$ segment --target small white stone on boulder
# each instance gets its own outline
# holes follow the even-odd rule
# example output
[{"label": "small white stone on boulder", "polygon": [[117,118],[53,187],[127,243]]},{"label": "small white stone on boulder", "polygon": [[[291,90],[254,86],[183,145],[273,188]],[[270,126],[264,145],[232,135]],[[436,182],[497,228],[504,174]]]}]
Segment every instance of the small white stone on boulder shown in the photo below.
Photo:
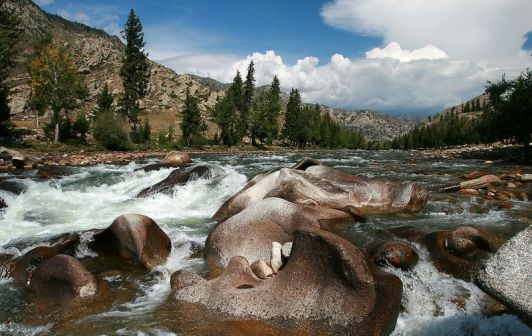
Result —
[{"label": "small white stone on boulder", "polygon": [[293,243],[294,242],[286,242],[282,247],[281,251],[284,258],[288,259],[290,256]]},{"label": "small white stone on boulder", "polygon": [[282,266],[283,265],[282,261],[281,252],[282,246],[280,243],[276,242],[272,242],[271,256],[271,260],[270,263],[272,268],[275,273],[279,272],[278,271]]}]

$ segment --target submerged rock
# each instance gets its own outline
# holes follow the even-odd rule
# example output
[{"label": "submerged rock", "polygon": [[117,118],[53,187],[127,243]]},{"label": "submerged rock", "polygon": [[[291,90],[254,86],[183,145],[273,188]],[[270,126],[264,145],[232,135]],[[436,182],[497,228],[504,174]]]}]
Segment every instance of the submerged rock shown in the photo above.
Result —
[{"label": "submerged rock", "polygon": [[358,209],[364,213],[391,213],[405,211],[419,211],[427,201],[427,191],[421,185],[414,183],[403,184],[384,180],[372,179],[353,175],[321,165],[310,165],[304,171],[285,168],[266,175],[258,175],[249,182],[244,188],[225,203],[212,218],[223,221],[265,198],[272,197],[282,198],[293,203],[305,205],[317,205],[334,209],[345,209],[351,206]]},{"label": "submerged rock", "polygon": [[8,207],[7,203],[6,202],[3,198],[0,197],[0,210]]},{"label": "submerged rock", "polygon": [[[203,312],[222,321],[227,320],[248,320],[264,322],[293,333],[319,335],[378,335],[390,333],[394,328],[400,307],[401,293],[401,281],[393,275],[375,270],[371,271],[365,260],[364,256],[354,245],[336,235],[320,229],[311,230],[303,229],[295,232],[295,236],[292,255],[287,264],[275,277],[264,280],[257,279],[246,258],[238,256],[232,258],[227,267],[219,277],[209,281],[182,270],[175,280],[177,290],[173,291],[170,300],[177,309],[188,309],[186,305],[195,304],[204,307]],[[196,316],[196,323],[204,327],[205,316]]]},{"label": "submerged rock", "polygon": [[177,169],[171,172],[169,176],[163,180],[150,187],[144,189],[135,197],[147,197],[158,193],[171,194],[175,186],[179,185],[183,185],[192,180],[205,177],[209,177],[212,171],[206,166],[193,166],[195,167],[181,168]]},{"label": "submerged rock", "polygon": [[295,204],[279,198],[272,198],[262,200],[214,227],[206,242],[205,253],[209,266],[213,269],[226,267],[230,259],[236,256],[243,256],[251,263],[260,260],[270,260],[271,254],[272,242],[278,242],[282,244],[292,241],[296,230],[302,228],[330,229],[330,225],[337,223],[347,223],[353,221],[350,215],[342,211],[319,207],[313,207]]},{"label": "submerged rock", "polygon": [[37,171],[37,176],[47,179],[55,179],[66,176],[70,175],[71,173],[70,169],[68,167],[62,166],[46,165],[42,167]]},{"label": "submerged rock", "polygon": [[419,256],[414,247],[410,244],[405,242],[396,241],[394,242],[388,242],[382,245],[377,251],[373,257],[373,260],[375,264],[383,266],[390,265],[404,270],[408,270],[413,268],[417,263],[419,259]]},{"label": "submerged rock", "polygon": [[89,245],[97,251],[106,254],[115,255],[128,262],[133,263],[138,263],[149,269],[165,262],[171,250],[171,242],[169,238],[152,219],[146,216],[137,214],[126,214],[118,217],[114,220],[110,227],[103,231],[94,235],[94,242]]},{"label": "submerged rock", "polygon": [[480,268],[474,280],[480,288],[515,311],[531,328],[532,326],[532,296],[530,292],[532,285],[532,226],[522,231],[503,245],[496,254],[486,261]]},{"label": "submerged rock", "polygon": [[3,179],[0,179],[0,190],[3,190],[17,195],[21,194],[25,190],[24,186],[20,183]]},{"label": "submerged rock", "polygon": [[439,270],[467,281],[471,281],[476,265],[482,260],[490,256],[490,253],[494,253],[498,250],[502,243],[497,237],[487,231],[471,227],[462,227],[451,231],[447,230],[437,231],[426,235],[424,241],[436,266]]}]

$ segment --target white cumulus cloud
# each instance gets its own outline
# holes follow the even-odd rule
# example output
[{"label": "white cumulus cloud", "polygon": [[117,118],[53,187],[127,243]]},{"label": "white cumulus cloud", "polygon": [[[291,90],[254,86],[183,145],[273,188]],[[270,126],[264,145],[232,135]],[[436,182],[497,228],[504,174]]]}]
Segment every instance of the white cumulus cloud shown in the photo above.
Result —
[{"label": "white cumulus cloud", "polygon": [[324,6],[321,14],[325,22],[334,27],[372,36],[382,37],[385,44],[397,42],[404,48],[412,50],[431,45],[443,50],[450,58],[465,60],[483,61],[494,67],[524,67],[531,64],[530,52],[526,52],[521,48],[525,40],[525,34],[532,30],[532,0],[447,0],[441,1],[423,0],[335,0]]},{"label": "white cumulus cloud", "polygon": [[256,52],[240,60],[230,55],[187,55],[162,62],[180,73],[191,73],[214,78],[223,82],[230,82],[238,69],[245,76],[249,62],[254,60],[256,85],[270,84],[274,74],[278,76],[284,89],[298,88],[306,102],[318,103],[336,107],[374,109],[388,111],[428,113],[438,111],[451,104],[457,104],[482,92],[487,79],[495,79],[503,73],[499,70],[491,69],[474,62],[452,60],[436,49],[406,50],[397,45],[398,54],[391,52],[395,47],[370,51],[365,59],[352,59],[339,54],[334,55],[322,65],[316,57],[306,57],[291,65],[286,64],[280,55],[272,51],[261,53]]},{"label": "white cumulus cloud", "polygon": [[399,60],[401,62],[407,62],[417,60],[434,60],[448,58],[447,54],[443,51],[431,45],[418,49],[411,51],[407,50],[403,50],[397,42],[393,42],[388,44],[385,48],[375,48],[371,50],[366,52],[366,58],[371,59],[379,59],[390,58]]}]

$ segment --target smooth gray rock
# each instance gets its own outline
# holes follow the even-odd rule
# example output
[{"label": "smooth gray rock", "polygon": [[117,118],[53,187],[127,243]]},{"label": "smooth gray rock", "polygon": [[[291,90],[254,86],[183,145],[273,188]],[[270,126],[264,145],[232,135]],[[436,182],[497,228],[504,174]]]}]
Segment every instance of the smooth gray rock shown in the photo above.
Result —
[{"label": "smooth gray rock", "polygon": [[532,296],[531,292],[532,286],[532,226],[522,231],[502,246],[494,256],[487,260],[477,273],[475,281],[480,288],[512,309],[530,326],[532,325]]}]

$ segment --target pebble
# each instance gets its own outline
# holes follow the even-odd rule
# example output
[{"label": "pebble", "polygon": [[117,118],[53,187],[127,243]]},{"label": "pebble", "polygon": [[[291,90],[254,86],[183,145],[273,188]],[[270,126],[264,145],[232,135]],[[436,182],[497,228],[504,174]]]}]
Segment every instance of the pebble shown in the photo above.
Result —
[{"label": "pebble", "polygon": [[287,242],[282,246],[281,250],[282,252],[282,256],[287,259],[288,259],[291,253],[293,242]]},{"label": "pebble", "polygon": [[259,260],[254,262],[251,266],[251,268],[253,272],[257,277],[261,279],[265,279],[274,274],[274,273],[271,267],[263,260]]}]

